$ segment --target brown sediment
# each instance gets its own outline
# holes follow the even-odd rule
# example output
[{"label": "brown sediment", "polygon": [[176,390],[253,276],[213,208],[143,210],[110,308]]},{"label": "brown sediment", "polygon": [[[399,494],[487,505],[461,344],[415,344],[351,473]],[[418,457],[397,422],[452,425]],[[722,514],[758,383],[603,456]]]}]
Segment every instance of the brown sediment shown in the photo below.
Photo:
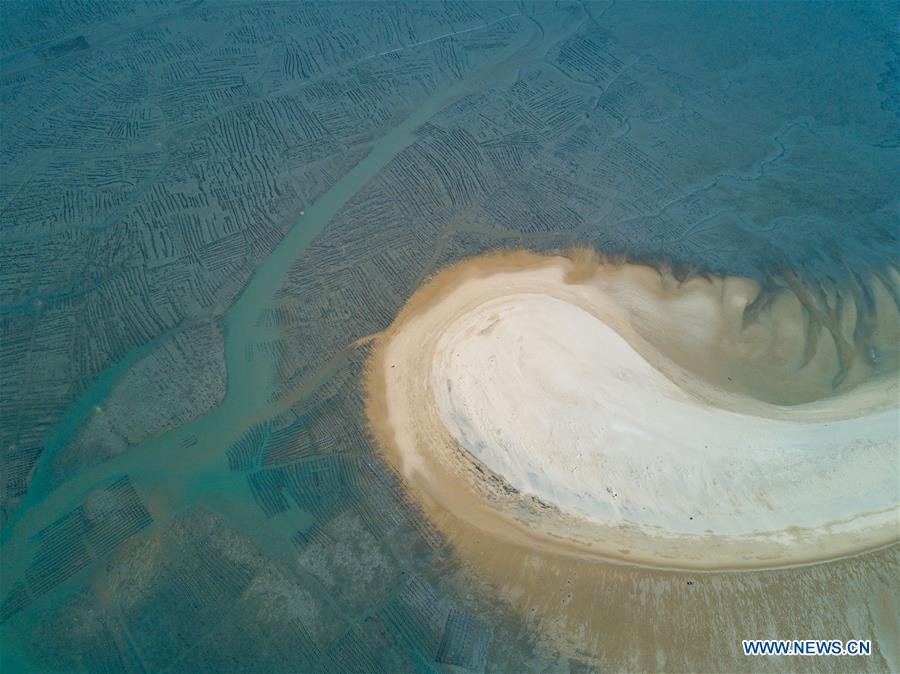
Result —
[{"label": "brown sediment", "polygon": [[[446,429],[421,438],[423,451],[412,457],[399,448],[385,383],[391,370],[406,364],[389,360],[387,346],[397,334],[463,284],[497,274],[565,265],[565,283],[641,284],[663,301],[675,301],[698,288],[734,313],[717,341],[725,346],[713,354],[689,343],[668,343],[672,331],[636,319],[616,328],[628,333],[636,349],[681,387],[723,409],[750,405],[755,413],[774,416],[801,413],[809,401],[824,400],[825,418],[853,417],[896,405],[897,310],[891,293],[877,275],[844,291],[808,291],[798,276],[789,274],[763,286],[752,280],[696,276],[687,269],[672,270],[608,259],[587,248],[549,256],[523,251],[500,251],[463,261],[434,275],[412,296],[389,328],[378,335],[365,374],[366,411],[372,434],[389,459],[404,476],[414,497],[452,544],[457,555],[503,601],[516,609],[535,629],[572,656],[621,669],[716,667],[708,644],[664,650],[689,658],[680,664],[652,662],[657,655],[635,644],[655,643],[662,648],[686,632],[676,627],[650,627],[654,611],[665,610],[675,620],[690,621],[693,611],[711,620],[710,630],[732,639],[783,635],[736,634],[737,626],[764,626],[766,615],[799,633],[859,635],[859,629],[879,630],[885,663],[896,662],[896,639],[876,603],[897,589],[887,580],[897,563],[897,521],[888,522],[876,536],[854,532],[849,521],[834,523],[845,530],[839,545],[822,545],[799,530],[785,546],[758,546],[749,540],[727,552],[732,542],[709,534],[699,552],[695,544],[649,546],[625,526],[594,530],[595,542],[570,526],[563,512],[538,498],[515,493],[499,474],[474,459]],[[872,567],[879,572],[853,580],[855,590],[836,588],[827,591],[844,609],[827,614],[819,605],[820,593],[806,593],[796,584],[833,582]],[[738,604],[755,613],[750,617],[730,614],[715,623],[710,611],[732,611]],[[790,598],[785,606],[772,599],[774,591]],[[870,358],[873,345],[883,354],[880,364]]]},{"label": "brown sediment", "polygon": [[778,639],[809,638],[872,639],[873,656],[852,660],[853,671],[898,671],[898,588],[895,579],[900,560],[900,544],[825,563],[772,570],[697,573],[630,566],[571,556],[520,545],[485,533],[473,525],[439,512],[435,522],[447,534],[455,555],[464,562],[468,573],[458,581],[465,594],[482,594],[484,605],[499,604],[513,612],[533,634],[537,648],[544,648],[590,671],[741,672],[846,671],[847,658],[793,658],[790,663],[780,658],[744,657],[741,650],[741,639],[771,638]]},{"label": "brown sediment", "polygon": [[[639,281],[661,298],[677,296],[690,283],[707,283],[727,292],[729,283],[743,286],[748,296],[740,324],[734,326],[735,332],[744,332],[767,321],[770,328],[784,331],[783,339],[790,339],[792,331],[802,344],[792,371],[759,369],[758,365],[741,368],[738,358],[730,364],[736,369],[725,376],[726,362],[697,355],[678,354],[678,359],[689,358],[688,369],[717,386],[737,391],[771,404],[793,405],[816,400],[849,390],[872,377],[892,377],[896,375],[900,342],[900,314],[897,307],[896,292],[888,287],[884,272],[871,274],[867,281],[848,282],[847,290],[828,290],[832,300],[825,299],[826,290],[814,291],[794,272],[786,270],[762,285],[749,278],[699,275],[689,267],[629,263],[623,256],[603,256],[593,248],[581,246],[543,255],[520,249],[495,251],[451,265],[428,279],[406,303],[389,329],[377,336],[382,340],[389,339],[392,332],[410,316],[429,306],[447,289],[467,280],[502,272],[546,266],[556,259],[567,259],[566,283],[584,283],[611,269],[630,268]],[[765,364],[776,370],[787,363],[783,353],[768,354]],[[666,352],[671,349],[664,340],[658,340],[647,330],[643,337],[654,347]],[[871,362],[870,349],[873,345],[878,348],[884,361],[877,365]],[[897,285],[897,274],[891,270],[887,273]],[[860,303],[856,293],[864,294],[867,300]],[[816,357],[823,348],[828,353]]]},{"label": "brown sediment", "polygon": [[[860,357],[849,363],[829,335],[853,332],[853,321],[831,322],[831,331],[821,335],[816,329],[818,321],[795,294],[785,290],[760,303],[760,285],[748,279],[686,277],[680,281],[666,271],[647,266],[607,263],[592,251],[578,250],[566,256],[542,256],[522,251],[494,253],[453,266],[428,281],[403,308],[393,326],[380,336],[367,375],[370,423],[382,446],[392,446],[402,429],[388,427],[390,413],[384,381],[395,375],[388,368],[408,366],[405,362],[386,364],[387,347],[404,328],[468,282],[507,275],[561,270],[565,287],[545,291],[569,293],[567,300],[612,326],[648,361],[680,387],[707,405],[765,418],[829,421],[856,417],[895,406],[895,387],[883,377],[871,379],[873,369]],[[450,457],[467,457],[467,453],[439,423],[430,420],[429,441],[436,447],[449,447]],[[733,560],[734,564],[761,565],[773,564],[780,557],[771,550]],[[611,296],[613,308],[599,308],[577,293],[585,289]],[[862,540],[849,536],[829,554],[838,554],[867,545]],[[416,404],[425,414],[432,405],[426,389]],[[425,464],[441,452],[419,452],[414,461]],[[572,536],[561,523],[554,537],[584,540],[583,536]],[[838,390],[834,385],[836,372],[841,372],[845,390]],[[818,406],[798,405],[812,399],[829,399]],[[443,472],[446,457],[428,470]],[[725,544],[711,534],[708,542],[717,548]],[[427,358],[420,363],[424,379],[430,366]],[[806,561],[821,554],[792,557],[796,561]],[[431,348],[423,342],[411,346],[416,351]],[[631,560],[647,562],[647,556],[632,555]],[[848,388],[848,383],[867,383],[867,387]],[[502,282],[516,285],[514,275]],[[462,482],[471,481],[465,469]],[[500,476],[492,476],[493,482],[502,483]],[[475,289],[473,302],[481,301]],[[483,465],[474,468],[488,474]],[[445,492],[435,484],[430,489]],[[481,494],[490,501],[492,494]]]}]

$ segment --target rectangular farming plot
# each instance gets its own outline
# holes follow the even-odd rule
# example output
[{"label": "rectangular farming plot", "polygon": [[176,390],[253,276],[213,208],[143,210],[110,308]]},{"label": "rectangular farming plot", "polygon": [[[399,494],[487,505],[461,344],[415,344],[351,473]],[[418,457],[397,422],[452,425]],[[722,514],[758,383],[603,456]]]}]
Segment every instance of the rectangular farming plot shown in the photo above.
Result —
[{"label": "rectangular farming plot", "polygon": [[152,523],[152,518],[126,475],[110,485],[90,494],[83,503],[39,532],[34,540],[38,547],[22,580],[15,584],[0,608],[1,620],[6,620],[38,597],[52,590],[95,561],[103,558],[116,547]]},{"label": "rectangular farming plot", "polygon": [[408,650],[419,651],[426,659],[434,660],[440,647],[443,633],[451,608],[445,599],[442,599],[428,581],[417,576],[410,576],[394,598],[384,606],[383,612],[388,623]]},{"label": "rectangular farming plot", "polygon": [[487,650],[492,638],[492,628],[469,615],[454,609],[449,613],[437,657],[438,662],[459,666],[475,672],[483,672],[486,666]]},{"label": "rectangular farming plot", "polygon": [[238,440],[228,447],[226,453],[230,469],[235,471],[249,469],[257,465],[260,452],[265,443],[269,433],[269,426],[267,421],[254,426],[249,430]]},{"label": "rectangular farming plot", "polygon": [[120,544],[150,524],[153,520],[126,476],[114,483],[88,500],[92,508],[84,530],[85,538],[94,554],[98,558],[107,554]]}]

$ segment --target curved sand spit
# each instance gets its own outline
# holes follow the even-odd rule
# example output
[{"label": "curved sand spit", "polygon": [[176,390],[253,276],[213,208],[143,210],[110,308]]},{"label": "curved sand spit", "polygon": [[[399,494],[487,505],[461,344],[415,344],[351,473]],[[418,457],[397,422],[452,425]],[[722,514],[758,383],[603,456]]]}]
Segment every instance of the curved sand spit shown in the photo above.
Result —
[{"label": "curved sand spit", "polygon": [[896,376],[872,372],[872,353],[889,362],[896,349],[897,310],[884,287],[872,282],[880,323],[867,316],[867,345],[853,347],[862,319],[847,300],[830,330],[816,331],[812,314],[793,291],[762,297],[758,285],[745,278],[694,279],[681,283],[647,266],[603,264],[590,257],[546,257],[520,252],[476,257],[443,271],[416,293],[377,346],[368,374],[368,413],[375,434],[423,502],[433,511],[448,512],[495,537],[556,553],[592,555],[666,567],[738,568],[794,564],[842,555],[894,541],[898,535],[898,397]]}]

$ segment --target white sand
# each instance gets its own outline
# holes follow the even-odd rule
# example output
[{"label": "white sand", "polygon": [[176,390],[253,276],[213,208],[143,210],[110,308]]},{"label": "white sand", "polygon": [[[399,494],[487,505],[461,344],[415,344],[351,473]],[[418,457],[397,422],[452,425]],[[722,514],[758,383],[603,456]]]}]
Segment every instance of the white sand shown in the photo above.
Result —
[{"label": "white sand", "polygon": [[[792,563],[842,554],[897,539],[900,495],[896,381],[880,382],[816,402],[784,407],[759,401],[738,390],[726,391],[691,373],[699,357],[755,363],[755,374],[770,378],[796,365],[800,329],[781,327],[760,337],[751,328],[733,327],[756,291],[746,283],[717,284],[704,281],[661,293],[658,279],[645,268],[622,268],[581,283],[566,283],[567,261],[557,257],[556,262],[464,280],[435,295],[428,305],[401,320],[383,346],[381,371],[390,441],[410,481],[447,509],[471,520],[486,510],[499,512],[504,518],[484,517],[483,527],[501,535],[516,528],[639,562],[708,567]],[[470,465],[488,468],[521,494],[510,494]],[[522,506],[530,494],[559,511]],[[731,355],[718,353],[725,342]]]},{"label": "white sand", "polygon": [[516,294],[492,300],[459,317],[439,338],[431,374],[435,403],[446,427],[476,457],[518,489],[573,512],[608,521],[626,521],[676,532],[748,535],[759,530],[821,527],[847,517],[849,510],[865,513],[894,503],[897,477],[888,480],[884,468],[896,464],[897,413],[888,410],[868,417],[822,423],[794,422],[739,414],[710,407],[690,397],[652,366],[612,329],[577,306],[543,294]]}]

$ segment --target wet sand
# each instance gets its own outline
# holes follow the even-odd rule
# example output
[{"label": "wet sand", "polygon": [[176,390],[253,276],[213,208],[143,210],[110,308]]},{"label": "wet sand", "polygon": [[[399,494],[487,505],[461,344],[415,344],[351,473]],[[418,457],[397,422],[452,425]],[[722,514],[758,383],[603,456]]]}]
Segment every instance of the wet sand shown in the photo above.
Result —
[{"label": "wet sand", "polygon": [[511,543],[552,553],[669,568],[736,569],[784,566],[838,557],[894,542],[898,531],[898,416],[896,376],[875,369],[866,355],[873,344],[888,355],[896,350],[896,306],[882,300],[879,327],[867,333],[868,345],[855,344],[858,315],[846,301],[835,332],[810,330],[810,312],[792,290],[762,300],[759,285],[746,278],[694,278],[683,282],[648,266],[606,263],[587,253],[549,257],[516,251],[473,258],[441,272],[414,295],[389,331],[380,337],[367,376],[369,418],[376,438],[404,475],[414,494],[425,504]]},{"label": "wet sand", "polygon": [[[895,580],[898,565],[897,450],[896,306],[885,287],[875,288],[877,315],[854,311],[845,300],[837,330],[809,328],[816,314],[790,289],[767,294],[748,279],[692,279],[684,282],[650,267],[603,263],[592,252],[576,251],[563,257],[507,252],[473,258],[442,271],[419,289],[387,331],[376,336],[366,378],[368,419],[375,439],[406,480],[409,491],[452,545],[446,580],[486,605],[500,603],[519,615],[553,662],[568,661],[572,670],[661,671],[896,671],[900,664],[896,628],[900,598]],[[496,437],[526,442],[544,418],[562,418],[577,429],[580,418],[565,411],[620,389],[619,406],[649,390],[659,402],[721,423],[733,443],[738,436],[730,424],[748,423],[822,440],[822,447],[779,447],[787,454],[819,453],[831,474],[793,472],[800,464],[787,462],[731,483],[732,496],[752,497],[747,504],[727,502],[713,532],[684,518],[692,501],[724,488],[714,474],[699,483],[660,449],[659,415],[632,409],[630,423],[658,433],[654,441],[629,450],[668,459],[669,472],[657,470],[655,480],[668,480],[669,495],[655,494],[652,480],[636,491],[624,481],[612,493],[652,501],[654,518],[634,525],[635,508],[586,513],[525,494],[491,467],[514,474],[513,459],[527,457],[525,476],[543,462],[534,492],[553,484],[553,454],[511,443],[506,465],[488,451]],[[872,639],[874,655],[864,658],[743,657],[739,640],[750,638],[809,638]],[[684,443],[670,450],[689,452],[697,470],[729,471],[729,457],[747,471],[753,462],[731,449]],[[603,352],[613,346],[636,380],[605,379]],[[575,466],[598,507],[611,502],[601,476]],[[753,499],[748,484],[803,502],[799,511]],[[876,457],[850,443],[859,465],[829,454],[856,433]],[[826,483],[843,491],[818,517],[814,502],[827,492]],[[841,484],[841,475],[856,472],[854,479],[872,480],[855,491]],[[605,459],[633,462],[634,454],[612,452]],[[746,535],[754,523],[783,528]],[[556,367],[540,366],[535,349]],[[586,417],[606,411],[588,406]],[[543,439],[564,434],[565,424]],[[774,461],[778,453],[763,451],[763,458]],[[577,315],[582,331],[568,326]],[[544,408],[529,407],[535,395]],[[501,418],[515,411],[515,423]],[[487,348],[492,334],[500,344]]]}]

